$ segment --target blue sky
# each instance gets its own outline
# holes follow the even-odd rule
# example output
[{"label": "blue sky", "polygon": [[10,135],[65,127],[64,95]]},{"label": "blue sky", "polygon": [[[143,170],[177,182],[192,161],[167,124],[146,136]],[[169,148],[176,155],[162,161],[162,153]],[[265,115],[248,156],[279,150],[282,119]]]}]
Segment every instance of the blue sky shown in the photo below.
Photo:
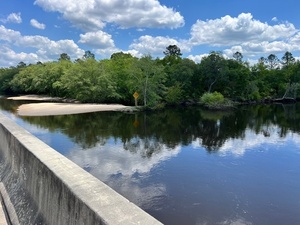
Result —
[{"label": "blue sky", "polygon": [[299,12],[300,4],[298,0],[272,1],[250,0],[204,0],[200,1],[166,0],[39,0],[32,1],[25,0],[0,0],[0,67],[16,66],[19,62],[32,63],[58,60],[60,53],[66,53],[74,60],[83,56],[85,50],[89,50],[95,54],[97,59],[109,58],[112,53],[121,51],[130,53],[138,57],[149,54],[155,57],[164,57],[163,52],[168,45],[175,44],[181,49],[183,56],[198,62],[211,51],[222,51],[225,57],[231,57],[237,51],[241,52],[246,60],[253,64],[261,56],[266,57],[271,54],[276,54],[280,59],[286,51],[290,51],[298,59],[300,55],[300,19]]}]

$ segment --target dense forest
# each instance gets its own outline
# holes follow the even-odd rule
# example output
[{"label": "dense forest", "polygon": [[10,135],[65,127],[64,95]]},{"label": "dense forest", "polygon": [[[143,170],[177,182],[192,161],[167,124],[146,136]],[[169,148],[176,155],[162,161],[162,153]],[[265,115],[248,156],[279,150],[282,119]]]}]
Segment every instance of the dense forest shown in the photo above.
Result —
[{"label": "dense forest", "polygon": [[134,105],[133,93],[138,92],[138,104],[146,106],[165,105],[173,105],[196,102],[206,93],[219,93],[225,97],[234,101],[247,102],[287,98],[298,99],[300,95],[300,61],[296,61],[291,52],[286,52],[280,60],[276,55],[272,54],[266,57],[261,57],[256,64],[251,65],[243,60],[243,55],[237,51],[230,59],[226,58],[219,52],[212,51],[198,63],[187,58],[183,58],[179,48],[175,45],[169,45],[164,52],[164,59],[154,59],[149,55],[138,58],[127,53],[119,52],[112,54],[110,59],[96,60],[92,52],[86,51],[82,58],[72,61],[67,53],[62,53],[57,61],[26,65],[23,61],[14,67],[0,68],[0,92],[7,95],[28,94],[39,94],[78,100],[82,102],[105,103],[120,103],[130,105]]}]

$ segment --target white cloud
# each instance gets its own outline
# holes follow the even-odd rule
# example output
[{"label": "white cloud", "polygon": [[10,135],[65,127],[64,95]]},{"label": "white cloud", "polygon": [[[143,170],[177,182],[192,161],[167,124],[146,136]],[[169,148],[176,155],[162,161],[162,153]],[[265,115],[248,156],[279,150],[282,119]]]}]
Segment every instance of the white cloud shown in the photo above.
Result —
[{"label": "white cloud", "polygon": [[112,39],[111,35],[102,31],[98,31],[96,32],[89,32],[84,34],[80,34],[80,38],[79,43],[82,43],[95,48],[102,48],[100,49],[107,48],[113,48],[115,47],[114,42]]},{"label": "white cloud", "polygon": [[149,54],[153,56],[160,55],[164,54],[163,53],[169,45],[176,45],[180,48],[181,52],[189,52],[190,48],[187,42],[183,40],[182,41],[178,41],[175,39],[169,37],[165,37],[161,36],[154,37],[148,35],[142,36],[138,39],[136,40],[128,47],[132,50],[134,50],[144,55]]},{"label": "white cloud", "polygon": [[202,58],[208,56],[208,54],[202,54],[198,55],[190,55],[186,58],[190,58],[188,59],[195,61],[193,62],[200,63],[202,59]]},{"label": "white cloud", "polygon": [[66,53],[73,59],[80,58],[83,56],[84,52],[83,50],[79,48],[77,44],[72,40],[64,40],[54,41],[47,39],[46,40],[46,45],[42,47],[43,46],[39,46],[39,50],[36,52],[40,54],[45,54],[49,56],[49,57],[53,59],[54,57],[58,56],[62,53]]},{"label": "white cloud", "polygon": [[100,55],[104,57],[110,57],[113,53],[122,51],[115,47],[114,40],[113,40],[111,35],[105,32],[101,31],[96,31],[98,32],[88,32],[84,34],[80,34],[80,39],[78,42],[85,45],[90,46],[94,48],[93,51],[98,55]]},{"label": "white cloud", "polygon": [[232,58],[234,53],[239,52],[243,54],[244,54],[244,50],[242,46],[234,46],[229,49],[225,49],[223,52],[227,58]]},{"label": "white cloud", "polygon": [[172,44],[177,45],[178,43],[176,40],[168,37],[158,36],[159,37],[154,37],[147,35],[143,36],[142,35],[139,39],[135,40],[134,41],[129,47],[129,48],[137,51],[143,54],[151,54],[155,55],[159,54],[159,55],[163,53],[168,45]]},{"label": "white cloud", "polygon": [[289,42],[294,46],[300,46],[300,32],[299,32],[293,36],[289,39]]},{"label": "white cloud", "polygon": [[209,20],[205,21],[199,20],[192,26],[191,31],[191,37],[190,42],[194,45],[208,44],[214,46],[225,46],[236,45],[247,42],[258,43],[262,41],[271,41],[284,39],[292,37],[298,31],[293,24],[289,23],[280,24],[272,26],[254,19],[250,13],[242,13],[237,17],[232,17],[228,15],[220,18],[221,19]]},{"label": "white cloud", "polygon": [[123,51],[124,53],[128,53],[135,57],[139,58],[143,56],[143,54],[136,50],[129,50],[127,51]]},{"label": "white cloud", "polygon": [[[53,41],[46,37],[37,35],[29,36],[22,36],[20,32],[9,29],[0,24],[0,39],[2,46],[4,46],[0,52],[0,58],[4,58],[3,59],[0,64],[0,66],[17,65],[21,61],[28,63],[35,63],[38,61],[45,61],[54,60],[58,59],[61,53],[66,53],[73,59],[79,58],[83,56],[84,50],[80,49],[78,45],[72,40],[63,40]],[[37,52],[33,53],[26,53],[22,52],[17,54],[13,49],[13,47],[30,48],[35,48]],[[8,64],[6,60],[10,57],[10,61]]]},{"label": "white cloud", "polygon": [[277,17],[273,17],[272,20],[272,21],[277,22],[278,21]]},{"label": "white cloud", "polygon": [[0,26],[0,40],[10,42],[14,42],[20,38],[21,37],[21,33],[17,31],[11,29],[7,29],[5,26],[1,25]]},{"label": "white cloud", "polygon": [[40,23],[36,20],[35,19],[31,19],[30,22],[30,24],[34,27],[38,29],[42,29],[42,30],[46,28],[46,25],[42,23]]},{"label": "white cloud", "polygon": [[46,37],[37,35],[35,36],[22,36],[18,41],[17,39],[16,45],[21,46],[32,47],[38,49],[37,54],[42,56],[43,55],[50,59],[54,59],[52,58],[57,57],[62,53],[66,53],[72,58],[76,58],[81,57],[84,53],[84,51],[78,47],[76,43],[75,44],[73,40],[65,40],[53,41]]},{"label": "white cloud", "polygon": [[[300,50],[299,31],[293,24],[287,22],[278,24],[272,26],[268,24],[254,19],[250,13],[242,13],[236,17],[232,17],[228,15],[218,19],[203,21],[199,20],[192,26],[191,31],[190,46],[209,45],[209,46],[230,47],[223,50],[226,57],[231,58],[234,53],[238,51],[244,55],[244,59],[251,59],[269,55],[270,54],[283,54],[287,51],[291,52]],[[275,17],[271,20],[275,21],[277,18]]]},{"label": "white cloud", "polygon": [[[223,50],[224,56],[231,58],[236,51],[242,52],[245,60],[252,60],[262,56],[267,56],[272,53],[277,55],[279,58],[287,51],[293,52],[300,51],[300,34],[299,30],[295,28],[293,24],[286,22],[273,25],[268,24],[255,19],[250,13],[242,13],[236,17],[226,16],[215,19],[203,21],[199,20],[191,27],[190,36],[185,39],[180,39],[176,37],[143,35],[136,38],[128,47],[121,50],[117,47],[117,43],[110,34],[101,30],[108,22],[111,25],[106,29],[112,31],[117,27],[121,28],[134,27],[138,30],[146,33],[148,31],[143,27],[164,27],[175,28],[183,25],[183,18],[178,20],[174,19],[178,13],[173,10],[162,5],[156,0],[136,0],[126,1],[114,0],[110,1],[100,0],[73,1],[67,0],[62,2],[57,0],[36,0],[35,3],[46,10],[59,12],[76,26],[89,32],[79,34],[79,40],[66,40],[54,41],[44,36],[24,36],[18,31],[9,29],[0,24],[0,44],[17,51],[13,46],[37,49],[32,53],[40,56],[40,61],[51,60],[56,60],[62,52],[66,52],[74,59],[82,56],[85,52],[78,46],[80,44],[91,47],[93,52],[104,57],[109,57],[114,53],[120,51],[127,52],[137,57],[149,54],[155,57],[163,57],[163,51],[165,51],[167,46],[175,44],[180,48],[182,53],[195,62],[200,62],[202,58],[206,54],[191,52],[192,47],[203,46],[208,50],[214,50],[214,46],[220,46],[217,48]],[[45,25],[33,19],[30,24],[40,29],[45,29]],[[20,13],[12,13],[9,17],[11,21],[19,21],[15,18],[21,18]],[[119,30],[119,36],[124,34],[124,30]],[[161,12],[163,15],[156,15],[157,12]],[[166,15],[166,19],[161,16]],[[142,21],[147,19],[147,23]],[[142,34],[139,31],[137,35]],[[161,25],[158,24],[160,20]]]},{"label": "white cloud", "polygon": [[94,50],[97,56],[98,55],[99,55],[105,58],[110,58],[110,57],[113,53],[120,52],[120,51],[124,52],[123,50],[116,48],[107,48],[105,49],[94,49]]},{"label": "white cloud", "polygon": [[251,42],[247,42],[243,43],[240,45],[233,46],[230,48],[223,50],[224,54],[230,58],[231,58],[234,53],[238,51],[242,53],[243,55],[251,58],[259,56],[267,57],[270,54],[277,54],[277,55],[280,59],[286,51],[292,52],[295,51],[299,51],[300,49],[300,45],[291,41],[287,42],[283,41],[275,41],[271,42],[265,41],[263,41],[259,43]]},{"label": "white cloud", "polygon": [[6,23],[22,23],[21,13],[20,12],[18,13],[12,13],[8,15],[6,19],[1,19],[1,22]]},{"label": "white cloud", "polygon": [[0,44],[0,67],[2,66],[4,67],[15,66],[21,61],[26,63],[35,62],[39,61],[39,57],[37,54],[31,53],[27,53],[23,52],[17,53],[9,48],[5,46],[1,46]]},{"label": "white cloud", "polygon": [[36,0],[34,4],[38,5],[48,11],[56,11],[61,13],[65,19],[71,21],[75,26],[87,31],[94,31],[103,28],[106,23],[113,23],[122,28],[136,27],[143,28],[141,27],[160,28],[171,28],[171,29],[180,27],[184,25],[184,19],[180,14],[173,9],[160,4],[159,0],[133,0],[129,1],[117,0],[76,0],[78,1],[68,0],[63,1],[57,0]]}]

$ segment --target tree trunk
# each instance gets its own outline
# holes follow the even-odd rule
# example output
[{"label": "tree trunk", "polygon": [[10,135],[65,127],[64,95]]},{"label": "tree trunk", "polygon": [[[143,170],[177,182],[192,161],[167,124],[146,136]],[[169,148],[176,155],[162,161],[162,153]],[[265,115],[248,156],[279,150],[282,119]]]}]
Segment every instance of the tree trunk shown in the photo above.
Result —
[{"label": "tree trunk", "polygon": [[145,86],[144,91],[144,106],[147,106],[147,92],[148,80],[148,76],[146,76]]},{"label": "tree trunk", "polygon": [[215,79],[210,85],[208,91],[208,93],[211,93],[212,86],[216,83],[217,79]]}]

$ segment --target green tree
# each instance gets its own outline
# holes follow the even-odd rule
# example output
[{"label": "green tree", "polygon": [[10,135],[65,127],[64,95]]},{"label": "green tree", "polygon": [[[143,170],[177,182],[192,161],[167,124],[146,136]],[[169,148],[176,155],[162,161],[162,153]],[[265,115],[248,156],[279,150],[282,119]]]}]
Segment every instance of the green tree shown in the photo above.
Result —
[{"label": "green tree", "polygon": [[284,67],[287,67],[292,64],[295,63],[295,59],[292,54],[293,53],[291,53],[287,51],[287,53],[286,51],[282,58],[282,63]]},{"label": "green tree", "polygon": [[300,91],[300,62],[298,61],[296,62],[291,58],[290,62],[285,64],[282,70],[283,75],[286,77],[286,82],[284,86],[285,86],[285,91],[282,98],[288,97],[297,98],[300,96],[299,89]]},{"label": "green tree", "polygon": [[63,75],[60,80],[60,87],[66,90],[67,97],[76,99],[83,102],[98,102],[96,103],[105,102],[109,102],[118,99],[118,95],[116,91],[116,85],[111,76],[108,70],[104,64],[95,60],[90,58],[80,63],[73,64]]},{"label": "green tree", "polygon": [[34,83],[32,82],[34,75],[35,75],[33,66],[29,66],[19,71],[19,73],[11,80],[10,85],[12,90],[16,93],[32,93],[33,89],[32,84]]},{"label": "green tree", "polygon": [[185,99],[195,99],[199,97],[197,95],[199,87],[197,82],[193,83],[195,74],[197,69],[197,67],[194,61],[190,60],[191,59],[184,58],[177,63],[172,65],[167,66],[171,68],[167,71],[167,76],[168,80],[166,83],[168,87],[172,87],[176,86],[178,89],[177,85],[180,84],[180,87],[182,91],[182,98]]},{"label": "green tree", "polygon": [[39,83],[38,81],[41,90],[45,89],[48,91],[44,94],[48,94],[52,96],[63,97],[65,97],[66,93],[64,89],[58,85],[60,81],[62,76],[73,66],[73,62],[64,60],[63,61],[57,62],[51,62],[45,63],[41,69],[41,74],[36,77],[39,77]]},{"label": "green tree", "polygon": [[111,59],[109,60],[105,60],[105,63],[107,63],[110,72],[112,76],[112,78],[116,83],[116,90],[117,92],[120,96],[120,102],[124,104],[132,104],[134,103],[133,96],[132,96],[135,91],[136,90],[132,90],[131,86],[132,80],[131,82],[132,77],[131,75],[132,71],[134,71],[133,67],[137,64],[138,60],[135,56],[134,58],[131,54],[120,52],[118,52],[111,55]]},{"label": "green tree", "polygon": [[88,50],[86,51],[85,52],[83,56],[83,59],[95,59],[95,56],[90,50]]},{"label": "green tree", "polygon": [[20,68],[25,68],[27,66],[26,63],[25,63],[22,61],[18,63],[17,67]]},{"label": "green tree", "polygon": [[275,54],[270,54],[267,58],[268,68],[272,70],[273,69],[277,69],[279,65],[279,61],[280,62],[278,58]]},{"label": "green tree", "polygon": [[8,68],[0,68],[0,93],[8,94],[12,94],[13,92],[12,88],[10,84],[14,77],[15,76],[19,73],[20,69],[20,68],[15,67],[12,67]]},{"label": "green tree", "polygon": [[238,62],[242,63],[243,56],[242,53],[241,53],[237,51],[237,53],[236,51],[233,55],[233,58]]},{"label": "green tree", "polygon": [[145,56],[139,59],[135,65],[133,65],[132,70],[130,74],[131,79],[130,80],[130,84],[132,93],[136,91],[140,94],[143,100],[143,106],[153,106],[159,102],[164,94],[165,90],[164,80],[165,82],[165,75],[163,66],[156,61],[152,60],[151,56]]},{"label": "green tree", "polygon": [[226,66],[226,62],[224,58],[221,54],[222,53],[213,51],[207,56],[202,58],[200,66],[202,74],[203,74],[204,82],[208,92],[210,93],[215,85],[219,82],[225,79],[226,74],[227,70]]},{"label": "green tree", "polygon": [[62,53],[61,55],[60,53],[60,56],[58,60],[60,61],[67,60],[65,61],[70,61],[71,60],[70,56],[66,53]]},{"label": "green tree", "polygon": [[163,52],[165,56],[162,61],[163,64],[166,65],[172,65],[178,63],[181,59],[182,54],[180,48],[176,45],[169,45],[164,52]]},{"label": "green tree", "polygon": [[170,56],[178,58],[182,56],[182,54],[180,48],[176,45],[169,45],[163,53],[166,55],[164,56]]},{"label": "green tree", "polygon": [[247,86],[250,82],[250,70],[247,64],[241,63],[240,61],[229,59],[230,60],[226,60],[227,67],[226,84],[223,88],[223,92],[225,96],[233,99],[244,100],[248,98],[247,95]]}]

